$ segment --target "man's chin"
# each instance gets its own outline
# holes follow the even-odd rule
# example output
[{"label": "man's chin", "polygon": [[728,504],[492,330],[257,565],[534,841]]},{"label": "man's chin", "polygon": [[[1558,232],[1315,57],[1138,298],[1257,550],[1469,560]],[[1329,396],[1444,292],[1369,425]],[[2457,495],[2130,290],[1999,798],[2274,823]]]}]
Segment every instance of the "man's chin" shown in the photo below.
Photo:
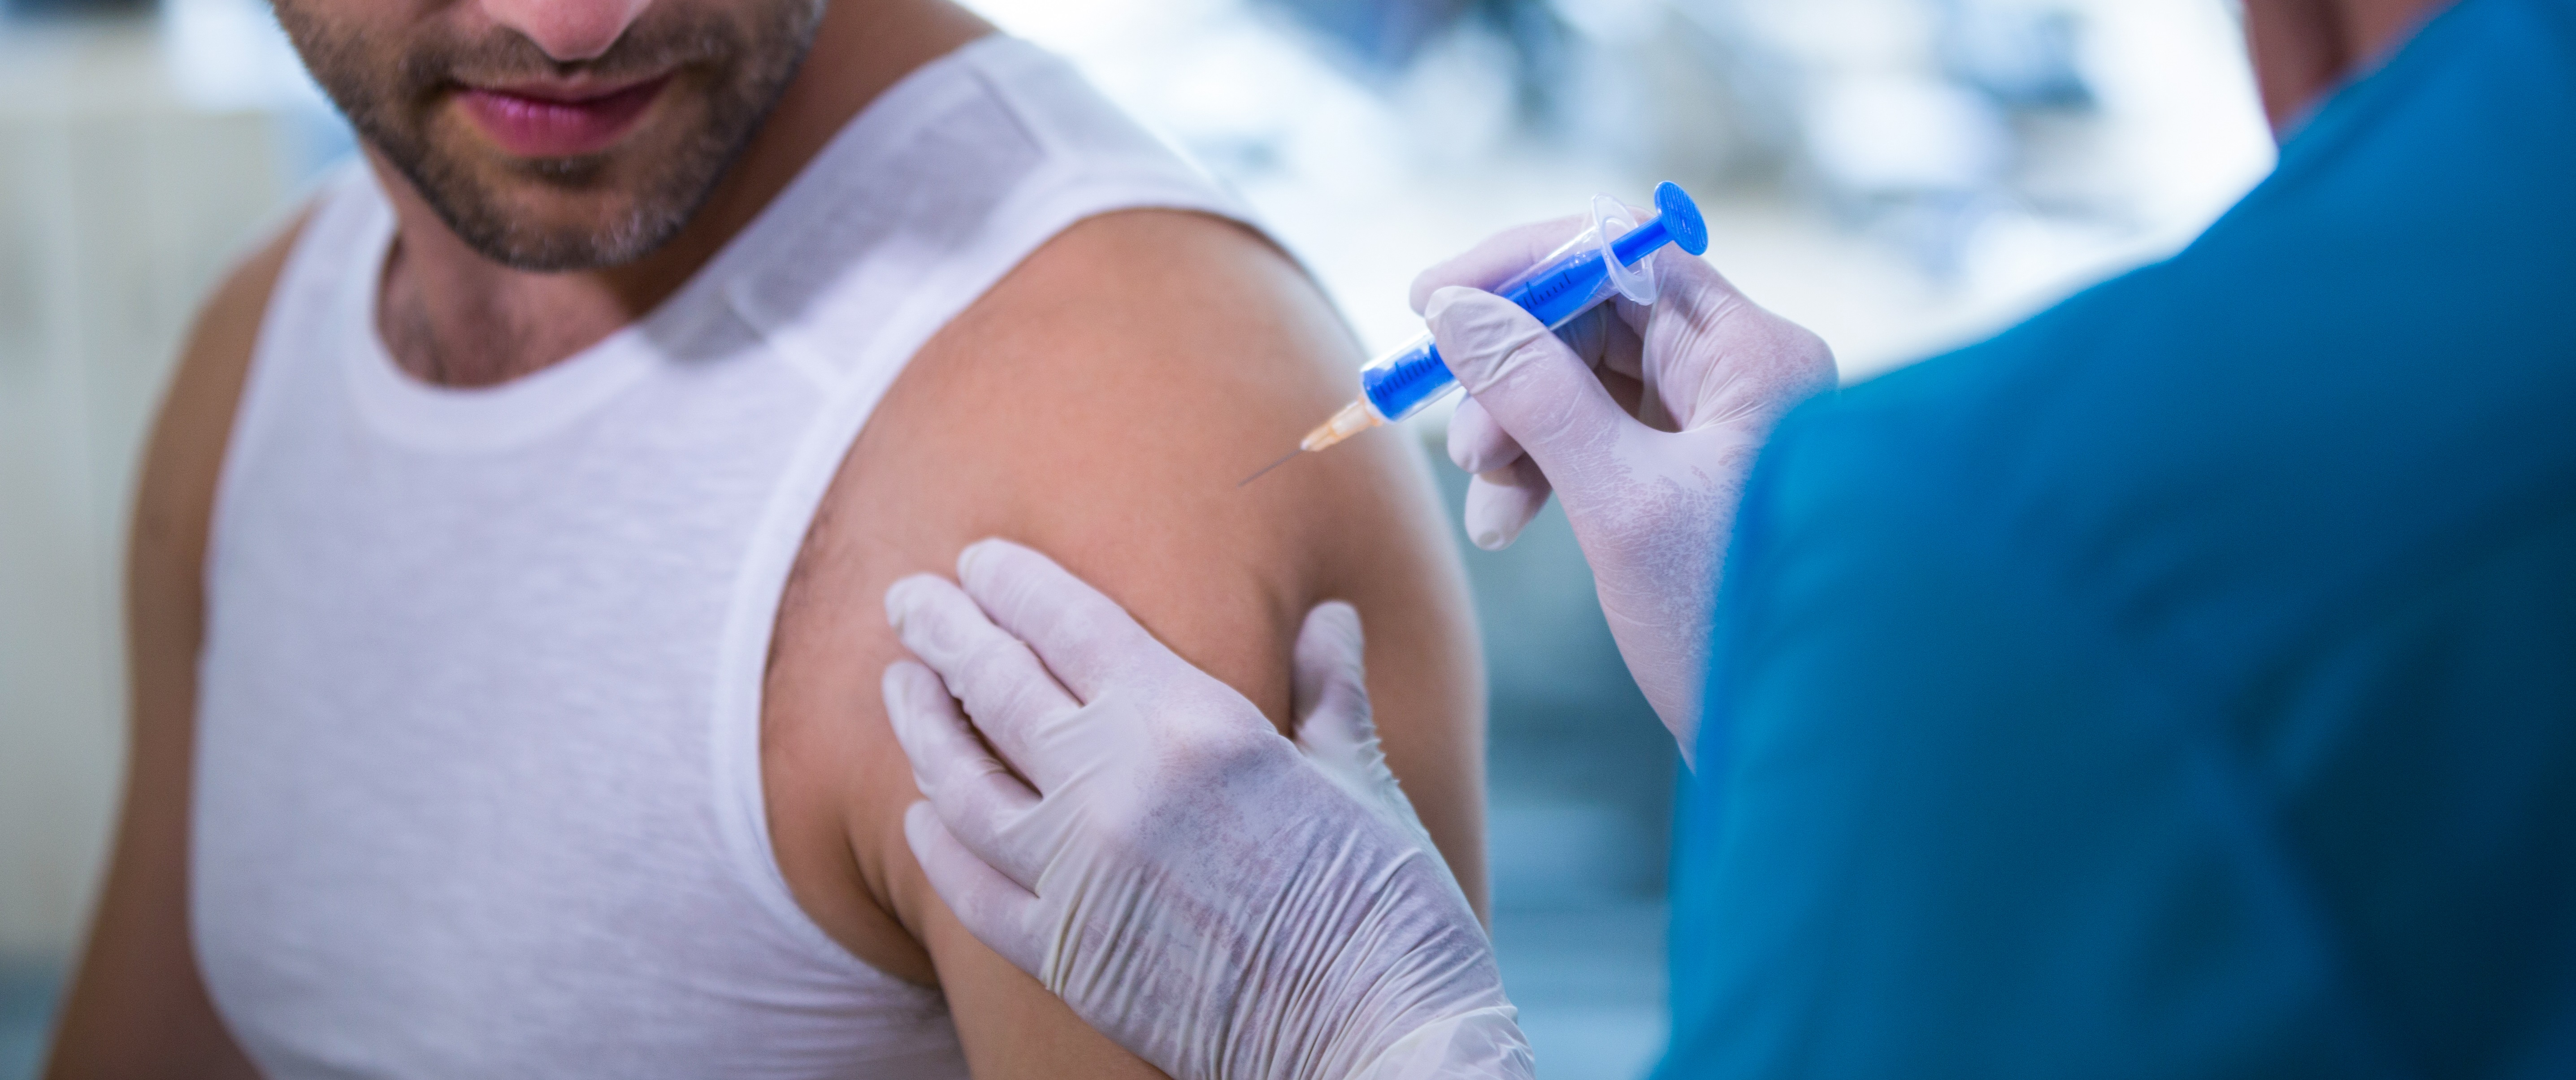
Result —
[{"label": "man's chin", "polygon": [[483,257],[514,269],[544,272],[568,272],[614,268],[649,256],[685,226],[687,210],[620,185],[614,163],[591,158],[545,162],[546,169],[519,167],[485,171],[470,182],[414,182],[414,186],[452,232]]},{"label": "man's chin", "polygon": [[482,257],[517,270],[536,272],[575,272],[611,269],[644,259],[665,244],[678,227],[655,228],[656,220],[634,212],[604,212],[586,206],[580,213],[515,214],[486,218],[471,215],[445,216],[450,230]]}]

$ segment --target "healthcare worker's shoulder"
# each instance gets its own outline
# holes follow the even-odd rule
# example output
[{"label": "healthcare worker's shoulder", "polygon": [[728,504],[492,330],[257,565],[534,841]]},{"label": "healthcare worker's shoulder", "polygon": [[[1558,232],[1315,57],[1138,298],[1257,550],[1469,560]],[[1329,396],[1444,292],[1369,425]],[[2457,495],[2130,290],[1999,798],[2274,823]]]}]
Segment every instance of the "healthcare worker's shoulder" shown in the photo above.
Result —
[{"label": "healthcare worker's shoulder", "polygon": [[2471,0],[2433,23],[2383,69],[2342,92],[2284,146],[2278,171],[2183,253],[2092,289],[1988,341],[1850,389],[1784,422],[1746,514],[1754,518],[1842,501],[1904,499],[1964,545],[2119,623],[2122,634],[2223,666],[2264,640],[2314,631],[2340,597],[2401,589],[2454,568],[2552,505],[2576,454],[2576,426],[2563,421],[2576,386],[2576,322],[2561,317],[2565,251],[2576,250],[2576,202],[2562,196],[2576,144],[2539,134],[2576,129],[2576,23],[2559,0]]},{"label": "healthcare worker's shoulder", "polygon": [[[1726,586],[1706,731],[1734,736],[1699,759],[1731,781],[1684,823],[1674,910],[1706,913],[1704,934],[1675,921],[1676,1056],[1666,1075],[2359,1075],[2380,1067],[2432,1075],[2566,1075],[2576,954],[2576,726],[2576,423],[2576,323],[2564,317],[2564,253],[2576,249],[2575,143],[2576,5],[2563,0],[2462,0],[2378,72],[2343,92],[2287,143],[2278,172],[2182,254],[2091,290],[1987,342],[1850,389],[1785,421],[1749,490]],[[1797,821],[1770,834],[1729,822]]]},{"label": "healthcare worker's shoulder", "polygon": [[2077,367],[2097,362],[2098,344],[2112,329],[2130,322],[2150,291],[2145,279],[2158,271],[2153,267],[2095,287],[1987,341],[1888,373],[1809,402],[1784,419],[1765,452],[1754,486],[1767,514],[1818,500],[1882,501],[1891,498],[1940,507],[1938,517],[1954,523],[1993,522],[1996,505],[2018,484],[2022,493],[2071,465],[2062,446],[2050,452],[2051,428],[2072,411],[2088,408]]}]

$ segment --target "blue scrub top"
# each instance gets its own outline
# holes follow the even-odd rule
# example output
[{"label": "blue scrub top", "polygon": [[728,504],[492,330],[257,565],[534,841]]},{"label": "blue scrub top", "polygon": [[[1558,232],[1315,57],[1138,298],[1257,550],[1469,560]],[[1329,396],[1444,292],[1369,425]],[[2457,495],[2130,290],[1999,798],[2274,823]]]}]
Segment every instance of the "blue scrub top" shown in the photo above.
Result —
[{"label": "blue scrub top", "polygon": [[1793,414],[1756,470],[1722,593],[1700,775],[1678,827],[1672,938],[1674,1037],[1661,1077],[2576,1077],[2576,0],[2466,0],[2430,24],[2381,70],[2341,92],[2284,147],[2278,171],[2184,253],[2091,290],[1993,340],[1852,389]]}]

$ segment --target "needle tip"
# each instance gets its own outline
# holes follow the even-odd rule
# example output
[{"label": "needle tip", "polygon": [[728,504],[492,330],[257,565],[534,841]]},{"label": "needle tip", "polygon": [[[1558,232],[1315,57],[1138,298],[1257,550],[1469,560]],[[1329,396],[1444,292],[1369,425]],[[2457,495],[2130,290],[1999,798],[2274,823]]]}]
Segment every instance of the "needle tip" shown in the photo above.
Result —
[{"label": "needle tip", "polygon": [[1239,482],[1236,486],[1239,489],[1293,459],[1305,451],[1300,447],[1259,469]]}]

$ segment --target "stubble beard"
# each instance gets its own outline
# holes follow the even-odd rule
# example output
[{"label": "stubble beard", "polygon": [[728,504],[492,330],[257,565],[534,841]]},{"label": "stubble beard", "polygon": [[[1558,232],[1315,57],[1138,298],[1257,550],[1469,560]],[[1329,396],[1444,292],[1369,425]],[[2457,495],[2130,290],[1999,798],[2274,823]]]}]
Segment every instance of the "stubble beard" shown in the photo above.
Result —
[{"label": "stubble beard", "polygon": [[[657,251],[685,228],[762,127],[812,46],[825,0],[772,0],[752,17],[730,20],[681,8],[656,21],[650,12],[599,58],[574,64],[555,64],[527,37],[505,29],[476,40],[440,35],[396,43],[375,42],[310,10],[315,0],[275,0],[276,13],[313,74],[363,139],[412,185],[445,225],[481,256],[514,269],[541,272],[590,271],[629,264]],[[697,112],[665,145],[620,145],[596,154],[550,159],[500,159],[447,145],[461,133],[439,137],[440,104],[450,99],[464,77],[485,83],[517,77],[565,75],[575,71],[591,72],[607,82],[672,72],[653,109]],[[539,203],[573,206],[571,215],[548,215]]]}]

